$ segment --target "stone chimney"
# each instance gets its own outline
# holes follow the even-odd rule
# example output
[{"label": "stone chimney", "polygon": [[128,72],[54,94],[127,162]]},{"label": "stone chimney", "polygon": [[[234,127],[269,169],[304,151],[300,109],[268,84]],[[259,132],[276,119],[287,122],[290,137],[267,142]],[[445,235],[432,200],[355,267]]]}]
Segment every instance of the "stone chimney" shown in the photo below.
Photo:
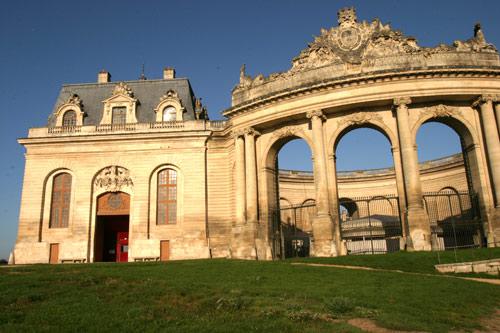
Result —
[{"label": "stone chimney", "polygon": [[175,69],[170,67],[165,67],[163,71],[163,79],[174,79],[175,77]]},{"label": "stone chimney", "polygon": [[108,72],[104,70],[101,70],[98,74],[98,83],[106,83],[111,82],[111,74]]}]

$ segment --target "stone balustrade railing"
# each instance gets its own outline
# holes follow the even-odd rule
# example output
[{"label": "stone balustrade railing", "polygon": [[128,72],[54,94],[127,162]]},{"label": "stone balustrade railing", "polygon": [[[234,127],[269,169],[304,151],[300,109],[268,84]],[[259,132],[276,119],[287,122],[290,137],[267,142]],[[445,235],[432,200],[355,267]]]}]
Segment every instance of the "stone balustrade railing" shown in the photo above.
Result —
[{"label": "stone balustrade railing", "polygon": [[222,120],[211,121],[195,120],[189,121],[173,121],[165,122],[143,123],[117,124],[94,125],[84,126],[71,126],[51,127],[33,128],[29,130],[29,138],[43,137],[66,136],[100,135],[113,133],[129,133],[166,132],[189,131],[223,131],[228,125],[228,121]]}]

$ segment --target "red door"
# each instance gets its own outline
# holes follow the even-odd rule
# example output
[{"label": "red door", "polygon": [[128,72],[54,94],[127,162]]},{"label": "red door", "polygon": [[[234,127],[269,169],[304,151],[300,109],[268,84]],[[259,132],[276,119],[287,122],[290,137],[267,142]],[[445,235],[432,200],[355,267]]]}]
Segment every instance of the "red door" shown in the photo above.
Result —
[{"label": "red door", "polygon": [[116,262],[127,262],[128,260],[128,232],[117,232],[117,236],[116,255]]}]

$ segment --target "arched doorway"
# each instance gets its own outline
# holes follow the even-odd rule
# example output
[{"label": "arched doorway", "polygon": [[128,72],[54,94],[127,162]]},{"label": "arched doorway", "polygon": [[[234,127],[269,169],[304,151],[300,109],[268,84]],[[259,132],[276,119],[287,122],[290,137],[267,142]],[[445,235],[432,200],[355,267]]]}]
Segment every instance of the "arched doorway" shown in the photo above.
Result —
[{"label": "arched doorway", "polygon": [[382,253],[398,251],[404,247],[403,234],[399,205],[397,176],[395,170],[391,140],[387,133],[382,129],[372,124],[367,123],[348,127],[341,132],[337,138],[334,146],[335,158],[334,162],[336,173],[338,197],[338,207],[340,234],[344,248],[347,254]]},{"label": "arched doorway", "polygon": [[127,193],[121,192],[107,192],[97,197],[96,221],[94,243],[94,262],[128,262],[129,223],[130,205],[130,197]]},{"label": "arched doorway", "polygon": [[[437,117],[426,120],[418,129],[416,136],[419,161],[421,165],[420,177],[422,185],[424,204],[430,223],[431,228],[432,246],[434,250],[442,250],[462,248],[480,247],[486,245],[479,204],[479,191],[475,190],[481,188],[478,172],[476,155],[472,137],[464,124],[457,119],[450,117]],[[444,172],[439,182],[428,181],[427,170],[442,165],[448,165],[449,172]],[[435,145],[431,138],[440,137],[440,145]]]},{"label": "arched doorway", "polygon": [[274,258],[306,257],[310,255],[312,246],[312,220],[315,216],[315,203],[316,189],[312,163],[312,152],[304,138],[296,136],[291,136],[284,138],[280,138],[273,144],[267,156],[266,164],[269,170],[274,170],[268,174],[268,206],[272,216],[272,221],[270,231],[271,241]]}]

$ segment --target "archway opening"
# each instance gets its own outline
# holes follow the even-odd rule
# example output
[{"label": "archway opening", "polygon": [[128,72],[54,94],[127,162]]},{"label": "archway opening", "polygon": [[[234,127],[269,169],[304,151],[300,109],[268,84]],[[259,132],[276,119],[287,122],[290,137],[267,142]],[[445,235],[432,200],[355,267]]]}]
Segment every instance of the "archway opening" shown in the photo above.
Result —
[{"label": "archway opening", "polygon": [[94,242],[94,262],[128,262],[129,219],[130,203],[130,196],[123,192],[108,192],[98,196],[97,201],[96,224]]},{"label": "archway opening", "polygon": [[338,206],[340,233],[344,247],[344,251],[348,254],[379,253],[393,252],[401,249],[404,235],[399,211],[398,185],[402,186],[396,180],[396,175],[390,141],[386,134],[381,129],[374,127],[352,127],[346,129],[338,138],[335,147],[335,166],[337,182]]},{"label": "archway opening", "polygon": [[418,130],[416,138],[420,168],[420,178],[422,186],[424,205],[430,220],[433,249],[440,250],[475,247],[481,247],[485,243],[483,229],[481,221],[478,196],[474,189],[478,187],[479,181],[475,160],[474,146],[470,135],[465,126],[456,120],[448,117],[431,119],[424,123]]},{"label": "archway opening", "polygon": [[276,154],[275,169],[277,173],[276,191],[281,199],[277,202],[279,214],[279,223],[281,242],[281,256],[285,258],[296,257],[306,257],[310,255],[312,231],[312,219],[316,216],[315,193],[315,188],[311,150],[305,140],[293,137],[280,143]]}]

